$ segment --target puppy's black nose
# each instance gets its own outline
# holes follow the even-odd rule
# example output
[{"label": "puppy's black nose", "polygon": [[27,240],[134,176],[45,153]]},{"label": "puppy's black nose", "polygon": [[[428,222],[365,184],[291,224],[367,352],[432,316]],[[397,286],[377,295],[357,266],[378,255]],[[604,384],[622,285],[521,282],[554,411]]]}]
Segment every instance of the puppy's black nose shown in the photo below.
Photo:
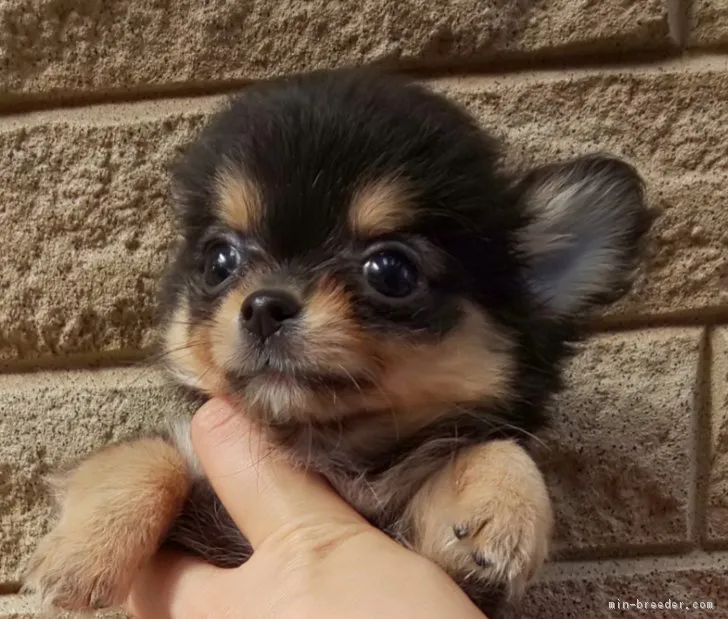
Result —
[{"label": "puppy's black nose", "polygon": [[299,313],[301,309],[299,302],[290,294],[281,290],[260,290],[249,295],[244,302],[241,309],[241,318],[243,326],[251,332],[263,339],[266,339],[279,330],[285,321],[295,318]]}]

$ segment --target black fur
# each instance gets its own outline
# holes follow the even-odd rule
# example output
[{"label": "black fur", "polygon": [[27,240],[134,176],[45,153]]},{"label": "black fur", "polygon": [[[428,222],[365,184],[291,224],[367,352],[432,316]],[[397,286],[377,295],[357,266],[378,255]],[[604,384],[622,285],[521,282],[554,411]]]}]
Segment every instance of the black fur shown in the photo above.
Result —
[{"label": "black fur", "polygon": [[[544,426],[547,400],[560,388],[560,368],[580,334],[583,312],[593,305],[618,298],[628,289],[639,243],[650,225],[638,174],[628,165],[611,157],[596,156],[537,169],[521,177],[500,169],[500,145],[457,106],[404,78],[347,70],[282,78],[248,88],[211,122],[174,172],[174,191],[183,241],[165,283],[164,307],[173,310],[182,291],[189,300],[194,321],[209,316],[224,295],[206,290],[199,273],[205,242],[218,231],[254,257],[261,248],[304,288],[325,270],[346,283],[359,321],[372,332],[405,334],[413,339],[440,339],[461,320],[461,299],[468,299],[484,310],[515,344],[516,370],[510,397],[486,406],[469,406],[465,414],[455,413],[401,441],[364,454],[351,453],[335,462],[330,449],[342,428],[320,428],[317,436],[303,436],[300,426],[271,428],[288,447],[314,448],[313,467],[328,475],[345,496],[352,478],[394,487],[406,478],[391,471],[415,462],[422,467],[422,479],[457,447],[501,436],[521,437]],[[593,284],[600,294],[578,297],[578,310],[568,314],[550,312],[547,301],[537,295],[529,278],[539,257],[532,255],[523,239],[539,214],[531,206],[537,186],[566,170],[575,181],[594,182],[604,202],[617,195],[619,203],[602,207],[619,209],[619,219],[601,240],[614,250],[614,265],[605,265],[610,277]],[[392,238],[408,243],[426,245],[422,260],[427,262],[428,288],[408,304],[394,306],[381,303],[360,287],[360,257],[366,243],[346,232],[347,206],[362,183],[395,174],[415,188],[417,217]],[[244,170],[260,190],[266,213],[260,226],[247,238],[222,230],[212,207],[215,174],[225,166]],[[385,518],[381,513],[371,520],[386,529],[396,525],[396,508]],[[549,255],[558,268],[562,255]]]},{"label": "black fur", "polygon": [[[396,172],[417,187],[417,206],[422,212],[410,227],[400,231],[399,237],[422,238],[448,262],[445,269],[431,275],[429,294],[397,309],[377,304],[362,294],[356,299],[360,318],[374,328],[443,335],[460,317],[453,299],[470,298],[483,307],[517,340],[518,388],[515,399],[499,407],[498,413],[519,428],[532,432],[542,427],[544,402],[559,386],[560,363],[569,353],[569,344],[577,338],[580,316],[551,317],[537,304],[523,276],[529,259],[518,246],[517,237],[531,217],[521,199],[538,177],[550,173],[551,167],[535,170],[518,180],[499,171],[499,144],[458,107],[407,79],[361,70],[347,70],[292,76],[252,87],[232,101],[228,109],[214,119],[175,170],[174,183],[184,243],[166,281],[165,307],[174,307],[176,288],[191,285],[200,260],[201,243],[219,223],[211,210],[213,177],[225,163],[245,170],[262,189],[266,215],[257,242],[296,277],[311,279],[322,264],[355,281],[358,240],[346,236],[344,218],[354,190],[364,182]],[[625,245],[624,262],[635,262],[634,251],[648,226],[647,210],[637,209],[625,225],[632,231]],[[639,191],[640,179],[631,167],[614,159],[602,158],[596,161]],[[194,287],[192,310],[202,314],[217,302]],[[627,289],[605,291],[612,301]]]}]

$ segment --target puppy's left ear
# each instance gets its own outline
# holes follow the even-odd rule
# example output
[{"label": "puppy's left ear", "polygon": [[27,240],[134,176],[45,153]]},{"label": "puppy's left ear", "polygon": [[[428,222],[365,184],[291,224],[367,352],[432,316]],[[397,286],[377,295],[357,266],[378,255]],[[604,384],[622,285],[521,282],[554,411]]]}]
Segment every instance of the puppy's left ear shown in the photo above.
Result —
[{"label": "puppy's left ear", "polygon": [[646,207],[642,179],[632,166],[612,156],[591,155],[562,163],[547,165],[534,170],[521,180],[516,191],[529,220],[519,239],[520,247],[527,261],[527,282],[541,305],[555,318],[571,318],[594,305],[612,302],[624,295],[631,285],[638,260],[640,242],[651,226],[653,215]]}]

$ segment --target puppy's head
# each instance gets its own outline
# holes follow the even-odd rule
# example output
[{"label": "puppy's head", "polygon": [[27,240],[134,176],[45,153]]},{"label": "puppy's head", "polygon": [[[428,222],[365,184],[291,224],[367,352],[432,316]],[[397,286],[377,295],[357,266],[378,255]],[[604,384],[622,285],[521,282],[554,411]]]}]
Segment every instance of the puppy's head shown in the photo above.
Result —
[{"label": "puppy's head", "polygon": [[399,430],[414,430],[451,411],[476,406],[536,400],[548,391],[571,324],[590,305],[621,294],[630,281],[637,242],[647,226],[640,179],[630,167],[612,158],[594,156],[538,169],[517,180],[499,174],[497,146],[457,107],[412,83],[362,72],[336,71],[282,79],[251,87],[213,119],[179,165],[173,179],[181,236],[180,248],[167,279],[165,347],[171,370],[185,383],[206,393],[239,396],[249,412],[272,423],[337,421],[357,415],[394,414]]}]

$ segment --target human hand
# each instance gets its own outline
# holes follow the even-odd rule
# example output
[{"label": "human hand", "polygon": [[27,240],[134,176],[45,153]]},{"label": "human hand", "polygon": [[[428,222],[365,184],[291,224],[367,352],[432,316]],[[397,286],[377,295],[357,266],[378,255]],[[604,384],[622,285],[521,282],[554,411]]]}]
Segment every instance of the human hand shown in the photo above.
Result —
[{"label": "human hand", "polygon": [[222,502],[255,551],[250,560],[237,569],[218,569],[196,558],[162,550],[136,578],[125,607],[137,619],[355,619],[417,617],[421,619],[437,618],[484,619],[484,617],[450,578],[434,564],[396,543],[364,520],[317,476],[294,469],[277,454],[244,418],[221,399],[205,403],[192,420],[192,440],[203,467]]}]

